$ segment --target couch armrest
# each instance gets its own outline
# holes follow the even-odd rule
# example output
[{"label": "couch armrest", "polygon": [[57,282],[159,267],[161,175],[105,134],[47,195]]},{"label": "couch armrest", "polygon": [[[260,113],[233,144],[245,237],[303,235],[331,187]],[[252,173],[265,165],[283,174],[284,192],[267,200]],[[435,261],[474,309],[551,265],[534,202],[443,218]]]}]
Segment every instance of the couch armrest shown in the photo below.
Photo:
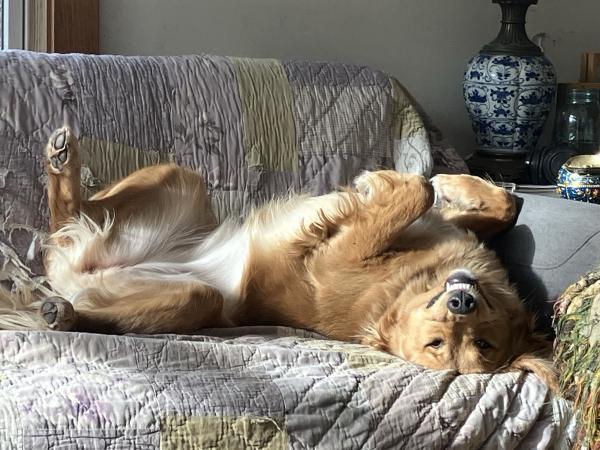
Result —
[{"label": "couch armrest", "polygon": [[584,274],[597,267],[600,262],[600,206],[557,198],[534,194],[518,194],[522,202],[521,211],[514,228],[493,239],[490,243],[507,267],[511,280],[517,284],[520,294],[532,309],[540,314],[540,325],[549,331],[553,303],[562,292]]}]

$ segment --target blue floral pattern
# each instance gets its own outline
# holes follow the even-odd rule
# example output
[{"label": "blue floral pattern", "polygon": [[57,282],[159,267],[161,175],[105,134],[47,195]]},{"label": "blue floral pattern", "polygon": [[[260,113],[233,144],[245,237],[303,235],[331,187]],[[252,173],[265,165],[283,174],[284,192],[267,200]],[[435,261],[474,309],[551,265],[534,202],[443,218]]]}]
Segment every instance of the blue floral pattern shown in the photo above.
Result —
[{"label": "blue floral pattern", "polygon": [[553,66],[544,56],[531,56],[525,57],[506,55],[494,55],[478,54],[469,63],[465,71],[463,89],[465,101],[480,150],[496,153],[525,154],[534,148],[541,133],[551,107],[556,88],[556,78]]}]

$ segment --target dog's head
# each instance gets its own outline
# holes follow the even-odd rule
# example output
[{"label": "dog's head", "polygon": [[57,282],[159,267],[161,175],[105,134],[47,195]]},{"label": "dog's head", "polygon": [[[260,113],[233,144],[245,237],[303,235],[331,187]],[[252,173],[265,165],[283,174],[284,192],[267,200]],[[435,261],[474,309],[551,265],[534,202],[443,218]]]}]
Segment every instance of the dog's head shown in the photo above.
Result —
[{"label": "dog's head", "polygon": [[456,370],[460,373],[488,373],[506,369],[524,369],[535,373],[552,388],[556,388],[556,377],[549,361],[539,356],[549,349],[549,344],[533,332],[534,320],[527,313],[514,288],[509,284],[506,273],[496,261],[473,264],[466,268],[452,268],[436,270],[434,274],[420,275],[399,290],[400,294],[379,320],[366,341],[370,344],[428,368]]}]

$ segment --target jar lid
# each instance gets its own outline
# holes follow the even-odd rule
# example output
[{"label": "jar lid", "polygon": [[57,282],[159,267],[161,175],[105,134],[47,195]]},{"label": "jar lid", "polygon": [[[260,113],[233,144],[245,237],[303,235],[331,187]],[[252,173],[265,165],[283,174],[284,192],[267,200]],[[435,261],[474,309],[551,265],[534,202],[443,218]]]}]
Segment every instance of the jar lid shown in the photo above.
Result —
[{"label": "jar lid", "polygon": [[571,89],[585,91],[593,91],[597,90],[600,91],[600,83],[594,82],[570,82],[566,83],[558,83],[558,89],[562,90],[566,90]]},{"label": "jar lid", "polygon": [[579,174],[596,174],[600,173],[600,154],[595,155],[581,155],[575,156],[569,159],[565,163],[565,167],[570,171]]},{"label": "jar lid", "polygon": [[558,83],[558,100],[559,104],[566,100],[575,103],[597,103],[600,99],[600,83]]}]

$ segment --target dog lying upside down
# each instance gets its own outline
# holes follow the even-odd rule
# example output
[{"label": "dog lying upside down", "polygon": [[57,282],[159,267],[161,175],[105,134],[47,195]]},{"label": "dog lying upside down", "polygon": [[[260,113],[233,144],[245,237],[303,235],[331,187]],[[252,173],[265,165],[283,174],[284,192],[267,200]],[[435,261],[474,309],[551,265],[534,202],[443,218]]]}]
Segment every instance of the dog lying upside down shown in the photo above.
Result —
[{"label": "dog lying upside down", "polygon": [[[533,371],[553,388],[556,380],[549,361],[541,357],[549,344],[534,333],[531,321],[495,254],[479,242],[478,237],[489,236],[510,226],[516,214],[514,199],[502,189],[469,175],[439,175],[431,182],[420,176],[384,171],[365,173],[355,181],[355,188],[318,197],[296,197],[270,203],[252,212],[242,224],[231,220],[218,227],[199,174],[171,165],[143,168],[87,200],[80,199],[80,165],[77,141],[67,127],[53,133],[46,149],[52,236],[46,258],[47,274],[58,297],[46,299],[39,310],[51,329],[119,333],[189,333],[203,327],[270,324],[309,329],[335,339],[364,343],[430,368],[455,370],[465,373],[518,369]],[[432,207],[436,194],[438,207]]]}]

